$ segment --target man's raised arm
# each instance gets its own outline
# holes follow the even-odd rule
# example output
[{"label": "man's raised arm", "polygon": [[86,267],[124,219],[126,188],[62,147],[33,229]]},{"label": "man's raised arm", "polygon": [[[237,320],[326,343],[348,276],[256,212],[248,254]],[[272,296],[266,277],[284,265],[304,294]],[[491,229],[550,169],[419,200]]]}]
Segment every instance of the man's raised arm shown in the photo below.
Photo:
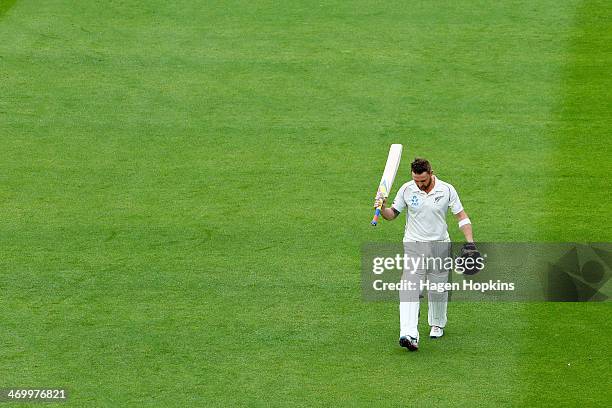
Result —
[{"label": "man's raised arm", "polygon": [[381,214],[385,220],[392,220],[396,218],[399,214],[399,211],[398,211],[392,207],[386,207],[386,199],[384,198],[377,198],[374,204],[374,208],[377,208],[380,204],[381,210],[380,208]]}]

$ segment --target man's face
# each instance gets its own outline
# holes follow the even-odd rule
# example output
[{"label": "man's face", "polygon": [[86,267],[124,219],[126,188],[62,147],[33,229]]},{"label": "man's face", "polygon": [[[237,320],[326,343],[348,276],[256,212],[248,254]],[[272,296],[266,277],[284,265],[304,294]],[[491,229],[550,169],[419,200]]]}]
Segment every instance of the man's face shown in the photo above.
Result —
[{"label": "man's face", "polygon": [[416,173],[412,172],[412,177],[415,182],[417,186],[420,190],[425,191],[431,186],[432,180],[432,173],[425,172],[418,174],[414,174]]}]

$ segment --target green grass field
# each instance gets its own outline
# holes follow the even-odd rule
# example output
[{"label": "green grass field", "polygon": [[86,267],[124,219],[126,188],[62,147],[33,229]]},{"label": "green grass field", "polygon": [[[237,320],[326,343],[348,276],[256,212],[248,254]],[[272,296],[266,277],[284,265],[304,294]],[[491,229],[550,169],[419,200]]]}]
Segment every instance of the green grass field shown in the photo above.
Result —
[{"label": "green grass field", "polygon": [[[239,1],[218,2],[109,0],[104,2],[0,0],[0,387],[65,387],[71,393],[66,407],[209,406],[568,406],[611,406],[610,304],[508,303],[501,304],[451,303],[447,336],[435,342],[424,339],[417,354],[398,348],[398,315],[395,303],[369,303],[361,301],[359,246],[366,241],[401,241],[403,220],[370,228],[371,205],[390,142],[406,145],[399,180],[409,179],[409,160],[418,154],[431,160],[439,177],[455,185],[474,224],[476,241],[523,242],[612,242],[610,223],[612,14],[606,1],[305,2]],[[452,237],[461,238],[452,222]]]}]

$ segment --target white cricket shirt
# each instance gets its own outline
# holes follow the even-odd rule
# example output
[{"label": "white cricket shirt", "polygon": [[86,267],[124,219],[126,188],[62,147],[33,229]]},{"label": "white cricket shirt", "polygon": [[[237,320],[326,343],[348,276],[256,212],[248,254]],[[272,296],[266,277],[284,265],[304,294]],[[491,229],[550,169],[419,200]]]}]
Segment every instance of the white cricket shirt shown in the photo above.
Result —
[{"label": "white cricket shirt", "polygon": [[416,242],[445,241],[450,240],[446,218],[447,211],[449,207],[454,215],[464,210],[456,191],[452,185],[441,180],[434,176],[435,180],[434,188],[428,193],[419,189],[413,180],[402,185],[396,195],[392,207],[401,213],[405,208],[407,211],[406,224],[403,242],[418,241]]}]

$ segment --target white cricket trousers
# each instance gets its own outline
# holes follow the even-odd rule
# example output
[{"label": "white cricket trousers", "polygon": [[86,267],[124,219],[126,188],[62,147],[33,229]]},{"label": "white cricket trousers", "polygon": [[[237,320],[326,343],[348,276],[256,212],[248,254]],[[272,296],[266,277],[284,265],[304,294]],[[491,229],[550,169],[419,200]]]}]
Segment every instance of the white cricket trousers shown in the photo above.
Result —
[{"label": "white cricket trousers", "polygon": [[[419,297],[427,282],[439,284],[448,282],[449,270],[444,269],[444,263],[450,255],[450,249],[451,243],[447,241],[437,241],[435,242],[404,242],[404,252],[409,258],[409,262],[402,275],[402,280],[406,282],[413,282],[412,286],[408,286],[405,290],[401,290],[399,294],[400,298],[399,310],[400,318],[400,336],[408,336],[419,339],[418,326],[419,310],[420,304]],[[430,326],[446,327],[447,315],[448,291],[441,292],[428,290],[428,322]]]}]

